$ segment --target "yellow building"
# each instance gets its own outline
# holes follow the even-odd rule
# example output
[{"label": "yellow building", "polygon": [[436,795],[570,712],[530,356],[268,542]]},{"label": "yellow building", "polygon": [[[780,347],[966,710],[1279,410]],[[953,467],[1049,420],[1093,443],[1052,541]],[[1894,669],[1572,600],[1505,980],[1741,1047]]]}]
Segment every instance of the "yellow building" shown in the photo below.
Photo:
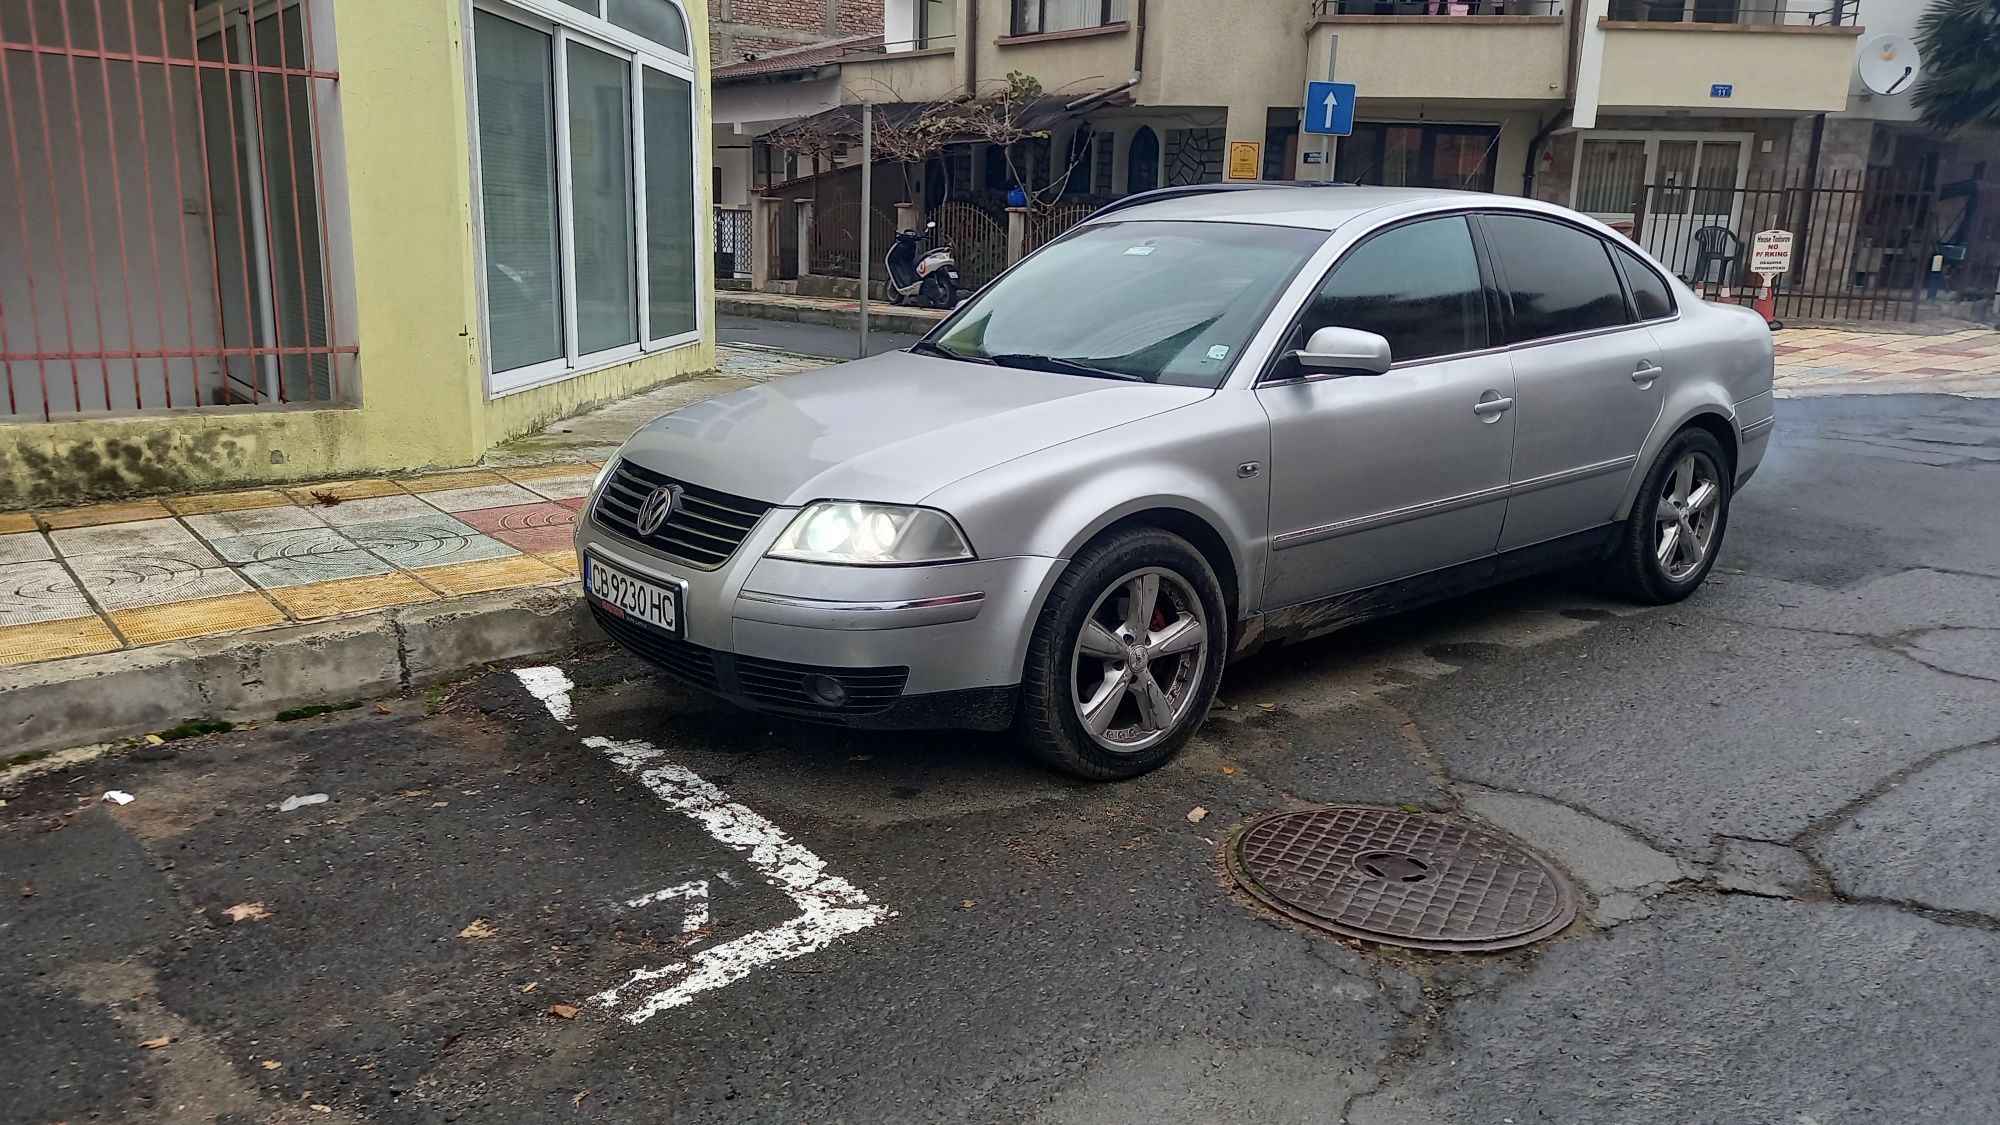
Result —
[{"label": "yellow building", "polygon": [[0,4],[0,506],[47,504],[97,496],[469,464],[498,442],[585,407],[714,364],[704,6],[662,0],[8,0]]}]

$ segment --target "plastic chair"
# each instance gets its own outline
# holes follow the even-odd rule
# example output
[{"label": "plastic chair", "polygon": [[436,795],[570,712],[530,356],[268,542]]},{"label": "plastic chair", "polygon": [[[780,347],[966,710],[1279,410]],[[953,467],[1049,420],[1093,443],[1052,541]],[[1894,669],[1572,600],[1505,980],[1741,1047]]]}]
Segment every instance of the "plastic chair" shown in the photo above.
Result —
[{"label": "plastic chair", "polygon": [[1721,266],[1721,276],[1718,280],[1728,285],[1734,276],[1741,256],[1742,241],[1727,227],[1712,225],[1698,229],[1694,234],[1693,239],[1697,254],[1690,282],[1698,284],[1710,281],[1710,269],[1716,266]]}]

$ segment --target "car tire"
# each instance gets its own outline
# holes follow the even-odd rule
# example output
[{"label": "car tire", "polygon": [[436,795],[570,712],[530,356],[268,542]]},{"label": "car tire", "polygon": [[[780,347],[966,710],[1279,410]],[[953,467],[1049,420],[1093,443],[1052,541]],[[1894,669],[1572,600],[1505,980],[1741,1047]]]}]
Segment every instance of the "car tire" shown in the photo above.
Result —
[{"label": "car tire", "polygon": [[[1036,622],[1025,664],[1016,736],[1033,756],[1056,768],[1091,780],[1117,780],[1144,774],[1171,759],[1199,727],[1213,702],[1228,651],[1229,622],[1220,584],[1204,557],[1185,539],[1160,529],[1136,528],[1114,534],[1080,551],[1057,581]],[[1133,626],[1143,616],[1144,634]],[[1134,610],[1147,597],[1152,605]]]},{"label": "car tire", "polygon": [[1602,577],[1614,592],[1644,604],[1676,603],[1693,593],[1706,578],[1722,546],[1732,495],[1731,463],[1719,441],[1706,430],[1691,427],[1675,435],[1648,471],[1628,519],[1623,524],[1614,554],[1603,566]]}]

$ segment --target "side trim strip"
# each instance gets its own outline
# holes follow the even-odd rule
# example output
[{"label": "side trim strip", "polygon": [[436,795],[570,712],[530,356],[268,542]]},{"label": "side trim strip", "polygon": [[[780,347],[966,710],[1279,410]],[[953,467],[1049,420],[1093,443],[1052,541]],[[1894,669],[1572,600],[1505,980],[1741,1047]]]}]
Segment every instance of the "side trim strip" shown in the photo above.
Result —
[{"label": "side trim strip", "polygon": [[1746,439],[1756,436],[1774,427],[1776,420],[1774,415],[1752,423],[1744,424],[1740,430],[1741,436]]},{"label": "side trim strip", "polygon": [[1282,550],[1435,515],[1502,498],[1529,493],[1627,469],[1638,461],[1635,454],[1544,475],[1508,485],[1477,491],[1426,503],[1279,534],[1273,538],[1273,549]]}]

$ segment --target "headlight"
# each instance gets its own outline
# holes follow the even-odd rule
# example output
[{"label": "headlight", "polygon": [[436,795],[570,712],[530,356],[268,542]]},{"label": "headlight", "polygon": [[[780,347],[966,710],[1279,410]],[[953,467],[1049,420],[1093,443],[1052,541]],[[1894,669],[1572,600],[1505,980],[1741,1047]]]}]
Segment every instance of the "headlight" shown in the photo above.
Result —
[{"label": "headlight", "polygon": [[967,560],[975,557],[961,530],[951,518],[935,510],[850,502],[819,502],[801,510],[767,553],[769,557],[811,562],[856,565],[907,565]]},{"label": "headlight", "polygon": [[615,453],[604,464],[597,474],[587,495],[591,503],[595,502],[596,498],[605,486],[607,480],[620,460],[620,456]]}]

